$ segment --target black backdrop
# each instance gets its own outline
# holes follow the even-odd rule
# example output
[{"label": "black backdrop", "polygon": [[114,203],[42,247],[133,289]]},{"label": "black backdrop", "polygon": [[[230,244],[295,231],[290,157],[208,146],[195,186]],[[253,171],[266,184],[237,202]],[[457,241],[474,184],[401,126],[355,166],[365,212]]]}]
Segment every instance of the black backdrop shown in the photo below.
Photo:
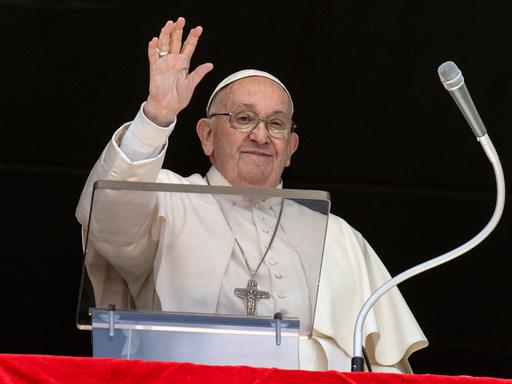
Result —
[{"label": "black backdrop", "polygon": [[[512,3],[508,1],[314,1],[310,0],[241,2],[167,1],[131,3],[118,0],[1,0],[0,9],[2,60],[1,120],[2,150],[0,159],[2,200],[2,308],[0,346],[1,353],[37,353],[82,356],[91,355],[90,333],[75,329],[74,320],[81,263],[80,229],[73,213],[87,174],[116,127],[132,119],[148,92],[146,46],[166,20],[186,16],[189,26],[202,25],[205,31],[192,64],[212,61],[216,67],[198,87],[190,106],[181,113],[165,165],[184,175],[209,168],[195,135],[195,120],[202,115],[211,90],[227,74],[246,67],[270,71],[286,83],[294,98],[301,142],[291,167],[285,171],[285,187],[329,190],[333,198],[332,209],[365,235],[393,275],[415,264],[450,250],[475,235],[486,223],[494,208],[495,186],[491,167],[475,138],[437,76],[437,67],[447,59],[457,62],[508,174],[511,162],[512,135],[507,117],[511,102],[510,47]],[[497,229],[479,247],[460,258],[402,284],[401,289],[431,343],[410,358],[416,372],[512,377],[512,338],[510,334],[511,290],[509,286],[511,213],[507,209]]]}]

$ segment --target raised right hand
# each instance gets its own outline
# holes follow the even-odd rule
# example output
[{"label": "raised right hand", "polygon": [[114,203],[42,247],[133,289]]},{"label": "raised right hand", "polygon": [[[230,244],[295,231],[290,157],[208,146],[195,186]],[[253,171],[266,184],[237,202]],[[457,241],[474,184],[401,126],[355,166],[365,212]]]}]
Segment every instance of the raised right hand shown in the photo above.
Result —
[{"label": "raised right hand", "polygon": [[[178,113],[187,106],[197,85],[208,72],[213,69],[213,64],[209,63],[200,64],[193,72],[189,73],[190,60],[194,52],[199,38],[202,33],[202,27],[198,26],[190,30],[187,40],[182,44],[182,37],[185,19],[181,16],[176,22],[168,21],[162,29],[159,38],[154,37],[148,44],[148,53],[150,69],[150,76],[149,95],[144,108],[145,115],[154,123],[160,126],[167,126],[174,121]],[[158,51],[169,53],[162,56]]]}]

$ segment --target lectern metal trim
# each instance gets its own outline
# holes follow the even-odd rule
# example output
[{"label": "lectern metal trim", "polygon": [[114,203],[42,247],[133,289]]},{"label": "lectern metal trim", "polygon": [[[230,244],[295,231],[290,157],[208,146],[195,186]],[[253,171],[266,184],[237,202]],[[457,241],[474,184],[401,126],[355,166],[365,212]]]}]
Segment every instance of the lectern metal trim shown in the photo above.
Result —
[{"label": "lectern metal trim", "polygon": [[[276,332],[268,331],[258,331],[242,330],[226,329],[204,328],[173,326],[145,325],[124,324],[116,323],[115,322],[114,329],[125,330],[153,331],[174,332],[199,333],[229,334],[240,335],[270,336],[274,336]],[[98,323],[94,322],[92,327],[97,328],[110,329],[110,325],[105,323]],[[297,332],[281,332],[281,336],[288,337],[297,337]]]}]

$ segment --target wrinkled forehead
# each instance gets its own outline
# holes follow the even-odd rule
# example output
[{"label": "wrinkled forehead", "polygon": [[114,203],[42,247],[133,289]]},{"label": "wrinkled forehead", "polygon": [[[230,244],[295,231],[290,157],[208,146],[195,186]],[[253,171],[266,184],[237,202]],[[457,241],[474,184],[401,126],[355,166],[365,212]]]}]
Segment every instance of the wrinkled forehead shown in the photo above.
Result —
[{"label": "wrinkled forehead", "polygon": [[294,109],[293,106],[293,102],[291,96],[289,92],[282,82],[274,76],[269,73],[263,71],[251,69],[247,69],[236,72],[230,75],[220,82],[211,95],[206,108],[206,113],[208,117],[210,109],[212,103],[216,95],[227,86],[239,80],[250,77],[262,77],[267,78],[271,80],[280,85],[287,95],[289,100],[292,113]]}]

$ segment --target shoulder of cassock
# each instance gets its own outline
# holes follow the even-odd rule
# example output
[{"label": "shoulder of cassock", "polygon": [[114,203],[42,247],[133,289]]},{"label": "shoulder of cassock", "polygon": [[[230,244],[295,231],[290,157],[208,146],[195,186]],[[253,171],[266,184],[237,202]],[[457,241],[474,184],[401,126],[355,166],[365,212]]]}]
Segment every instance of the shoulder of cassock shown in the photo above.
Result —
[{"label": "shoulder of cassock", "polygon": [[[320,336],[324,335],[332,338],[348,355],[352,356],[354,326],[361,307],[374,291],[391,278],[384,265],[362,235],[340,218],[331,214],[329,217],[322,270],[314,325],[315,333]],[[407,359],[411,353],[428,345],[426,338],[405,301],[396,287],[380,298],[366,317],[363,331],[364,345],[372,361],[380,365],[389,366],[400,363],[408,364]]]}]

